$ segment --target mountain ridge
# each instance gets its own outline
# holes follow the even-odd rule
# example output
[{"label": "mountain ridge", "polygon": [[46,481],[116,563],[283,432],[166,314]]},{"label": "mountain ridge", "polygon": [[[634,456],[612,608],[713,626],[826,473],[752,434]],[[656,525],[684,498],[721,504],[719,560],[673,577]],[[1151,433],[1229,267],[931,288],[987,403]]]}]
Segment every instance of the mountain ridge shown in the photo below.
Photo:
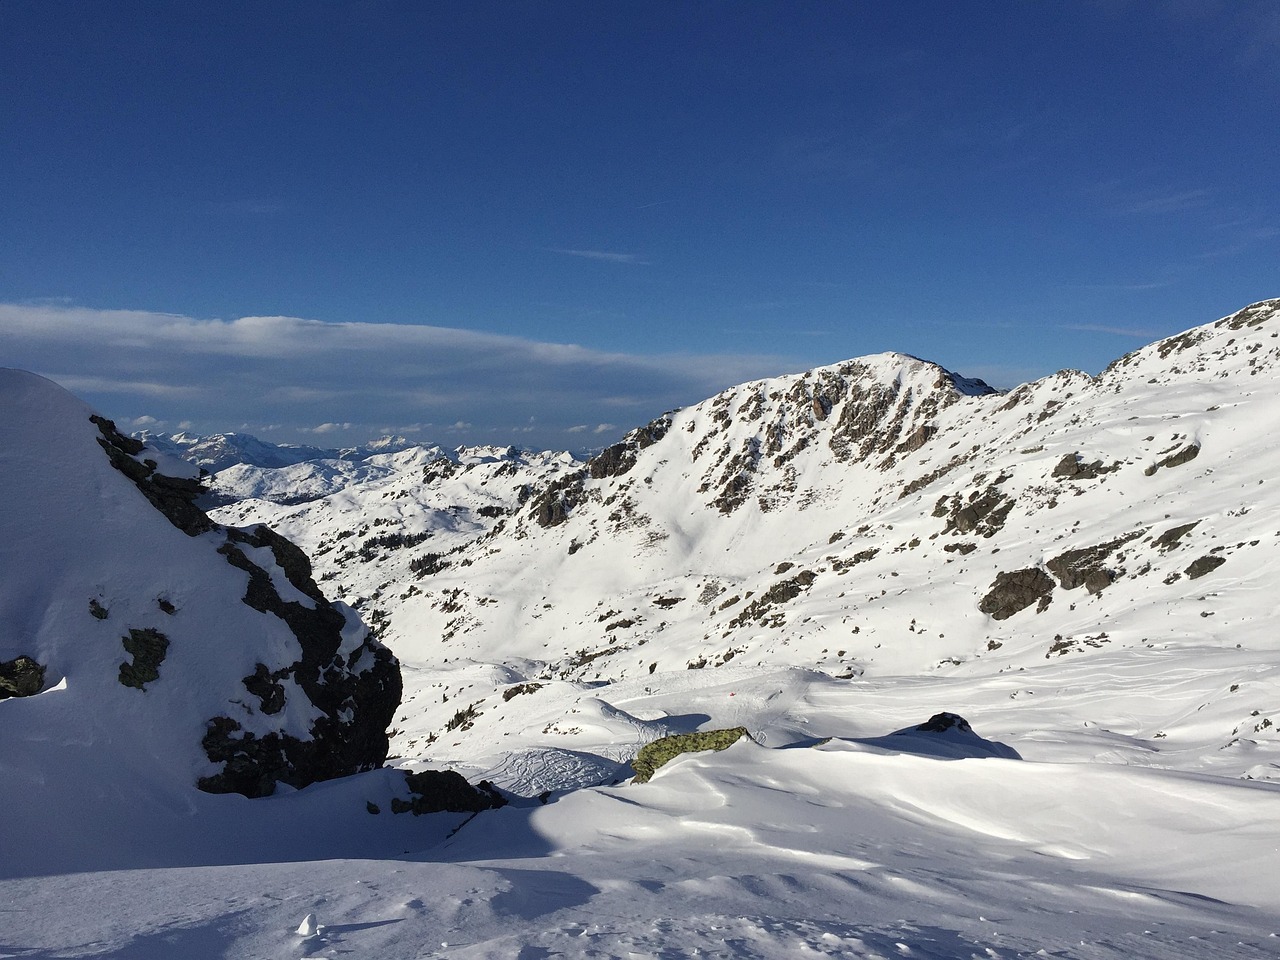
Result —
[{"label": "mountain ridge", "polygon": [[[689,669],[797,666],[851,682],[910,675],[988,685],[1005,671],[1047,670],[1086,658],[1115,660],[1117,672],[1156,650],[1215,649],[1224,692],[1247,667],[1235,654],[1235,630],[1269,663],[1276,644],[1257,635],[1251,604],[1276,563],[1276,531],[1260,529],[1262,503],[1272,503],[1264,462],[1243,452],[1250,443],[1269,450],[1262,424],[1275,421],[1279,302],[1272,299],[1132,352],[1095,377],[1067,370],[1000,395],[905,354],[885,354],[740,385],[654,421],[589,461],[521,454],[500,464],[418,465],[301,506],[247,500],[222,508],[225,517],[277,524],[313,549],[320,574],[378,625],[385,640],[428,673],[456,671],[474,714],[449,731],[453,751],[437,747],[458,710],[453,698],[419,716],[401,713],[398,753],[490,773],[473,751],[502,732],[503,694],[519,684],[626,684]],[[1277,768],[1273,730],[1220,694],[1202,691],[1218,720],[1187,733],[1186,754],[1166,748],[1153,755],[1163,764],[1214,762],[1243,775],[1271,777]],[[1145,714],[1138,729],[1167,741],[1181,708]]]}]

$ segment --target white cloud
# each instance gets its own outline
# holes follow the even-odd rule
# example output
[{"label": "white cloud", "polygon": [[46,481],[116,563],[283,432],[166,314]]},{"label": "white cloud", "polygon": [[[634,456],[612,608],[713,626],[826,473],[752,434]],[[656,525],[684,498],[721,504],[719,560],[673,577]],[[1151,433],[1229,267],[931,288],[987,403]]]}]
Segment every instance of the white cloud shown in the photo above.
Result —
[{"label": "white cloud", "polygon": [[377,436],[385,423],[442,424],[468,442],[503,443],[516,422],[536,425],[522,442],[550,448],[563,443],[564,431],[583,422],[585,412],[608,407],[613,421],[631,426],[646,423],[665,410],[699,401],[730,385],[801,368],[778,357],[679,354],[633,355],[440,326],[316,321],[290,317],[248,317],[232,320],[205,320],[172,314],[40,304],[0,304],[0,354],[5,364],[28,369],[53,379],[121,422],[146,415],[170,422],[185,422],[192,432],[216,432],[243,422],[246,433],[279,424],[278,439],[311,435],[316,424],[340,426],[368,437]]},{"label": "white cloud", "polygon": [[583,424],[580,424],[569,427],[566,432],[573,433],[580,433],[585,432],[589,429],[587,425]]},{"label": "white cloud", "polygon": [[353,424],[349,422],[342,423],[326,422],[310,428],[308,432],[316,434],[325,434],[346,431],[353,429]]},{"label": "white cloud", "polygon": [[617,263],[645,265],[649,262],[636,254],[583,249],[547,248],[548,252],[602,261]]},{"label": "white cloud", "polygon": [[131,426],[135,429],[142,429],[155,426],[163,422],[149,415],[143,415],[132,419]]},{"label": "white cloud", "polygon": [[598,434],[604,433],[618,429],[614,424],[605,423],[601,423],[594,428],[593,433]]},{"label": "white cloud", "polygon": [[1162,336],[1161,332],[1148,328],[1135,328],[1098,324],[1066,324],[1061,329],[1073,331],[1101,333],[1150,341]]}]

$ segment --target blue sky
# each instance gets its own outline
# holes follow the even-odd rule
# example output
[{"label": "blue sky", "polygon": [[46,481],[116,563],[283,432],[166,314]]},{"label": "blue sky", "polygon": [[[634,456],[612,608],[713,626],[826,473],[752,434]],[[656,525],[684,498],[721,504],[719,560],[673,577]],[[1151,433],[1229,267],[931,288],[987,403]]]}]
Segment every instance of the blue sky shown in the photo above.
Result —
[{"label": "blue sky", "polygon": [[1004,387],[1070,366],[1096,372],[1127,350],[1280,292],[1280,5],[1267,0],[708,3],[113,2],[0,2],[0,363],[49,374],[122,422],[255,432],[269,439],[354,442],[388,428],[443,442],[512,442],[556,448],[608,441],[661,412],[737,382],[887,350],[906,351]]}]

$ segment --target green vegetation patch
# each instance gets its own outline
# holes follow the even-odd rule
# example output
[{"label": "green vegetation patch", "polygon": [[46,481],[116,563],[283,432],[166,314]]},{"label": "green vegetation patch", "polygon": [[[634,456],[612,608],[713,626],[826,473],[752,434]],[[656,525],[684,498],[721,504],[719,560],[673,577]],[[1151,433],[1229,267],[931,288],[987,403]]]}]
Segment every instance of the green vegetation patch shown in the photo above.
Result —
[{"label": "green vegetation patch", "polygon": [[123,685],[144,690],[145,684],[159,679],[158,667],[164,660],[169,644],[169,638],[151,627],[143,629],[130,629],[128,635],[122,638],[122,643],[125,649],[133,658],[133,663],[121,663],[119,670],[119,680]]},{"label": "green vegetation patch", "polygon": [[635,773],[633,783],[647,783],[657,770],[676,756],[686,753],[723,750],[749,734],[746,728],[741,726],[732,728],[667,736],[643,746],[631,764]]}]

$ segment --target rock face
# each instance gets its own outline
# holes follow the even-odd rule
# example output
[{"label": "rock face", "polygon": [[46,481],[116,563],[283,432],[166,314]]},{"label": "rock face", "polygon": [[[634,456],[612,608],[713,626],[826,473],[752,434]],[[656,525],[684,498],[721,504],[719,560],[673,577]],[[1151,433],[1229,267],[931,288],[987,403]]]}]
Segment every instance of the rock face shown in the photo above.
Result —
[{"label": "rock face", "polygon": [[1054,585],[1053,579],[1039,568],[1027,568],[1019,570],[999,573],[987,593],[978,604],[979,610],[989,615],[995,620],[1003,620],[1035,604],[1045,607],[1049,603]]},{"label": "rock face", "polygon": [[[264,797],[281,782],[295,787],[380,767],[387,757],[389,725],[402,695],[398,662],[349,608],[329,602],[315,583],[306,554],[262,524],[245,530],[215,524],[195,503],[204,490],[192,468],[128,437],[51,382],[15,371],[0,371],[0,394],[7,417],[0,425],[0,447],[11,455],[0,481],[9,494],[0,505],[0,528],[8,533],[0,557],[9,587],[0,597],[0,622],[12,625],[0,642],[0,699],[17,697],[63,713],[76,728],[110,731],[93,752],[100,759],[118,750],[122,764],[149,756],[202,790]],[[5,726],[21,741],[25,714],[9,708]],[[65,691],[51,701],[39,693],[64,678]],[[42,736],[32,712],[31,743]]]}]

